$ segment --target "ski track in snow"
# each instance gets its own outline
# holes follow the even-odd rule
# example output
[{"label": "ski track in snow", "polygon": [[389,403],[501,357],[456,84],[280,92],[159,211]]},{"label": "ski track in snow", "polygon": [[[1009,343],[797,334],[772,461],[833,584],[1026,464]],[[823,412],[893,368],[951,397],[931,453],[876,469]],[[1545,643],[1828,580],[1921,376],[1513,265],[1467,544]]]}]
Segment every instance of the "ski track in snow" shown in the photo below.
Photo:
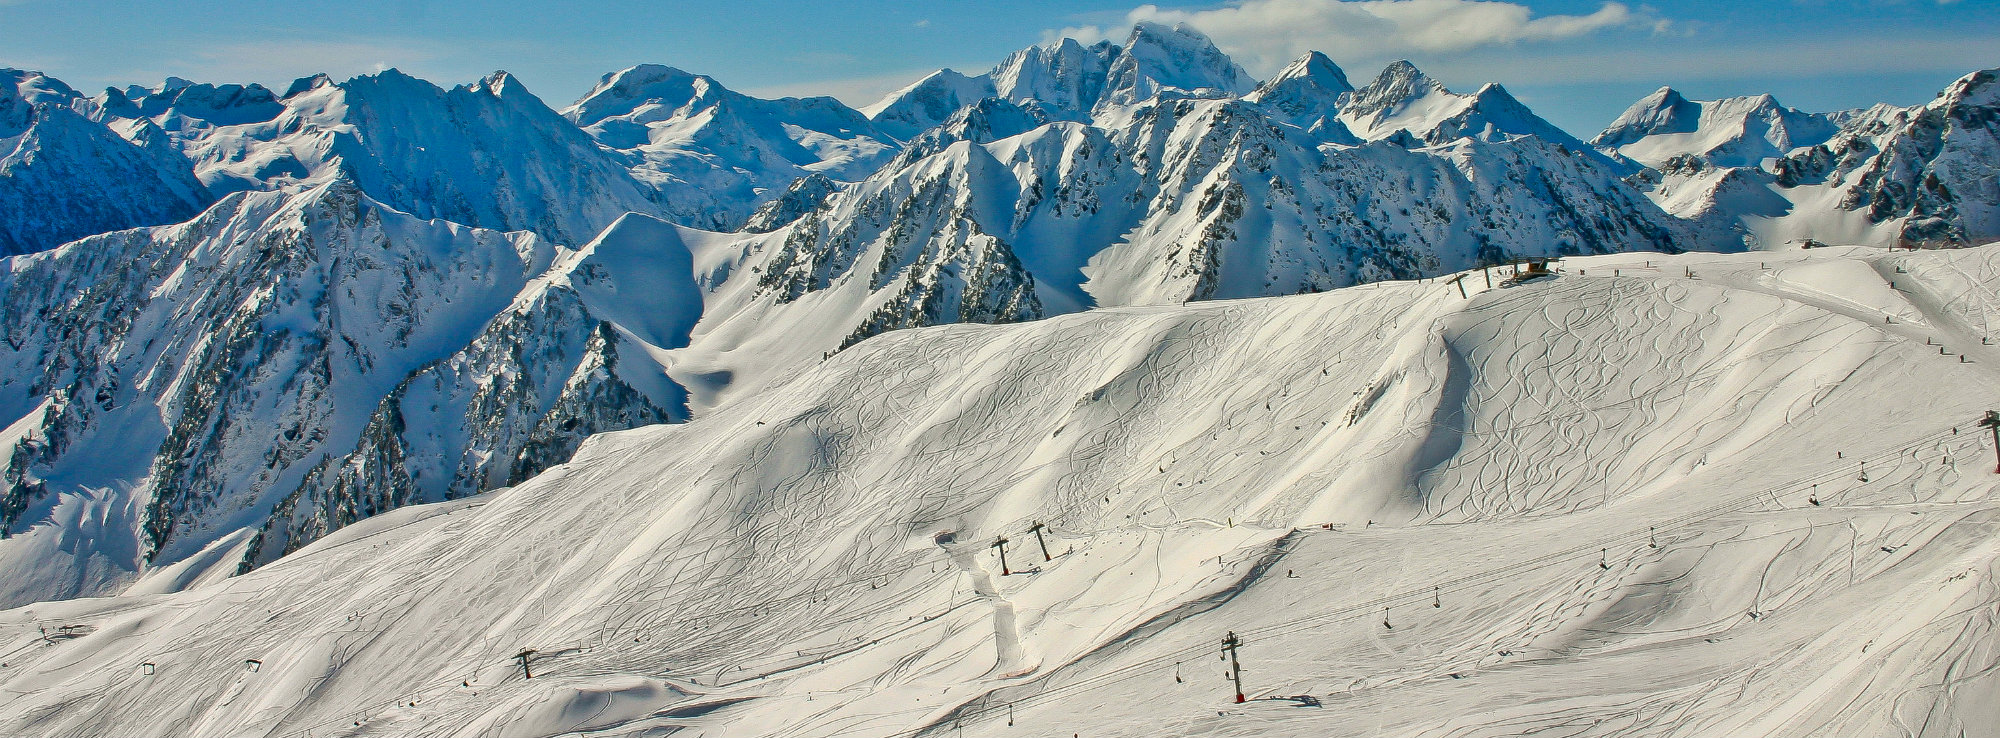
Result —
[{"label": "ski track in snow", "polygon": [[[1013,327],[955,326],[884,334],[706,419],[596,436],[569,462],[509,491],[365,520],[258,571],[175,593],[44,603],[0,613],[0,733],[310,735],[874,735],[913,734],[1270,735],[1947,734],[1991,730],[2000,573],[1990,439],[1970,422],[2000,397],[2000,348],[1980,345],[2000,306],[1991,293],[2000,245],[1956,252],[1902,254],[1863,249],[1729,255],[1621,255],[1571,259],[1557,278],[1461,296],[1443,280],[1376,284],[1309,296],[1093,311]],[[1234,705],[1214,660],[1223,631],[1241,635],[1247,704]],[[989,544],[1004,534],[1018,574],[1002,576]],[[80,637],[44,637],[59,624],[94,628]],[[1048,561],[1027,528],[1047,524]],[[513,656],[533,648],[528,680]]]}]

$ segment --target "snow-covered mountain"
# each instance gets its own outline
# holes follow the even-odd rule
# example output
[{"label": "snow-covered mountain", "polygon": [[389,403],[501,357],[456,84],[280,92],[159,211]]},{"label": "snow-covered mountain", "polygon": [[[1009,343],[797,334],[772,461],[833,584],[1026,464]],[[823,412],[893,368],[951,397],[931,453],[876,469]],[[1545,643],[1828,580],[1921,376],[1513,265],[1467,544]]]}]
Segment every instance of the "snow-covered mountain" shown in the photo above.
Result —
[{"label": "snow-covered mountain", "polygon": [[169,131],[204,183],[215,192],[313,187],[341,177],[350,180],[375,200],[417,216],[494,229],[531,231],[562,244],[579,245],[627,212],[659,213],[654,191],[634,179],[616,153],[609,152],[504,72],[448,90],[393,69],[336,83],[323,75],[299,79],[277,101],[265,101],[262,89],[171,84],[135,100],[131,91],[103,96],[98,103],[109,122],[140,120]]},{"label": "snow-covered mountain", "polygon": [[125,132],[132,140],[78,111],[89,103],[64,83],[37,72],[0,68],[0,256],[42,251],[81,237],[113,230],[175,222],[192,216],[209,202],[210,196],[158,129],[135,129]]},{"label": "snow-covered mountain", "polygon": [[1300,57],[1243,98],[1261,104],[1270,109],[1280,118],[1313,132],[1320,139],[1336,143],[1354,144],[1359,142],[1338,118],[1341,97],[1355,90],[1340,68],[1322,53],[1314,51]]},{"label": "snow-covered mountain", "polygon": [[1592,140],[1591,144],[1608,154],[1620,155],[1656,169],[1675,156],[1691,155],[1707,163],[1727,167],[1756,167],[1767,158],[1783,156],[1798,147],[1822,144],[1839,130],[1834,116],[1808,113],[1782,106],[1768,94],[1708,101],[1689,101],[1671,87],[1664,87],[1637,102]]},{"label": "snow-covered mountain", "polygon": [[973,78],[942,69],[864,109],[885,129],[907,139],[920,131],[944,122],[951,113],[984,97],[998,97],[1036,107],[1040,113],[1054,119],[1081,121],[1157,98],[1233,98],[1250,93],[1258,83],[1200,32],[1184,24],[1169,26],[1144,21],[1136,24],[1122,46],[1103,41],[1086,47],[1070,38],[1017,51],[985,74]]},{"label": "snow-covered mountain", "polygon": [[1540,118],[1497,84],[1487,84],[1471,95],[1454,93],[1405,60],[1389,64],[1370,84],[1343,94],[1338,101],[1338,119],[1353,134],[1364,140],[1380,140],[1404,134],[1433,145],[1468,137],[1492,139],[1516,136],[1531,136],[1599,160],[1602,165],[1615,170],[1622,167],[1560,129]]},{"label": "snow-covered mountain", "polygon": [[284,112],[284,105],[271,90],[254,83],[246,85],[197,83],[176,77],[170,77],[158,88],[130,86],[123,90],[107,89],[94,99],[99,119],[114,122],[143,120],[156,125],[183,146],[207,136],[217,127],[250,124],[273,120]]},{"label": "snow-covered mountain", "polygon": [[[1016,326],[942,326],[873,338],[711,416],[591,438],[570,462],[495,495],[403,509],[345,529],[261,570],[178,593],[47,603],[0,613],[0,732],[12,735],[1050,735],[1326,735],[1331,725],[1401,735],[1621,732],[1679,735],[1892,735],[1920,723],[1947,736],[1992,734],[2000,571],[1992,449],[1971,422],[2000,399],[2000,353],[1969,328],[2000,324],[1990,292],[2000,273],[2000,246],[1920,254],[1837,248],[1769,254],[1617,255],[1568,259],[1560,276],[1512,288],[1397,281],[1304,296],[1093,311]],[[1242,703],[1218,660],[1225,633],[1240,641]]]},{"label": "snow-covered mountain", "polygon": [[[1959,246],[2000,237],[2000,183],[1996,183],[1995,162],[2000,162],[2000,68],[1966,74],[1924,105],[1898,110],[1883,106],[1849,118],[1834,137],[1823,144],[1790,153],[1775,169],[1780,185],[1792,188],[1801,207],[1788,230],[1812,234],[1861,227],[1894,245]],[[1866,225],[1841,216],[1844,212],[1860,215]]]},{"label": "snow-covered mountain", "polygon": [[[1049,106],[994,97],[968,103],[909,142],[886,168],[782,229],[747,238],[737,247],[757,286],[730,285],[710,308],[712,324],[762,326],[748,343],[810,359],[888,330],[950,322],[1014,322],[1090,308],[1312,292],[1381,279],[1420,277],[1525,255],[1596,253],[1637,249],[1671,251],[1699,244],[1689,230],[1618,178],[1623,171],[1581,143],[1531,135],[1542,123],[1493,86],[1478,96],[1454,96],[1405,65],[1394,66],[1361,95],[1344,88],[1344,75],[1322,56],[1310,56],[1248,97],[1208,100],[1169,95],[1117,110],[1101,107],[1091,123],[1047,119]],[[1453,108],[1423,129],[1430,143],[1407,136],[1343,144],[1327,140],[1338,123],[1329,98],[1354,103],[1344,110],[1363,120],[1370,104],[1388,121],[1419,100],[1448,101]],[[1397,80],[1418,85],[1396,94]]]},{"label": "snow-covered mountain", "polygon": [[1642,161],[1651,168],[1633,176],[1633,183],[1666,209],[1717,241],[1727,231],[1755,247],[1778,248],[1806,241],[1883,246],[1959,246],[2000,237],[2000,190],[1993,185],[1994,161],[2000,161],[2000,70],[1984,70],[1959,79],[1927,104],[1907,108],[1879,105],[1867,110],[1815,115],[1777,106],[1768,96],[1704,102],[1690,102],[1666,88],[1641,101],[1593,141],[1606,151]]},{"label": "snow-covered mountain", "polygon": [[937,126],[966,105],[998,95],[990,74],[970,78],[949,68],[939,70],[859,111],[869,118],[881,130],[900,140],[907,140],[926,130]]},{"label": "snow-covered mountain", "polygon": [[414,217],[372,199],[350,180],[338,177],[300,193],[236,192],[185,224],[108,233],[7,262],[0,278],[0,307],[7,317],[6,345],[0,348],[0,410],[5,416],[0,522],[12,536],[0,541],[1,601],[10,604],[115,591],[145,571],[178,583],[246,570],[347,524],[403,505],[461,497],[516,482],[564,460],[586,434],[685,417],[685,391],[665,376],[660,351],[685,344],[702,305],[689,251],[672,239],[677,227],[631,214],[573,251],[526,232],[504,233]]},{"label": "snow-covered mountain", "polygon": [[604,76],[597,86],[561,114],[603,144],[628,156],[633,174],[657,191],[667,216],[680,223],[716,230],[736,230],[754,209],[801,177],[818,175],[842,182],[865,178],[896,152],[894,139],[880,132],[865,116],[829,97],[764,100],[730,91],[711,78],[659,65],[641,65]]}]

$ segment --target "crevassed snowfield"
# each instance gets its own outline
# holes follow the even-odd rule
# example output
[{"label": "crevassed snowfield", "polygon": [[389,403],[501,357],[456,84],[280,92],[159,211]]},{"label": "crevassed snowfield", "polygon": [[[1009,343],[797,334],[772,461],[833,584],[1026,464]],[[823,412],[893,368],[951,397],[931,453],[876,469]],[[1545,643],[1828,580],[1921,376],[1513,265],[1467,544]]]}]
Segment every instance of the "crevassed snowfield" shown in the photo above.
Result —
[{"label": "crevassed snowfield", "polygon": [[[1728,255],[1621,255],[1567,259],[1560,277],[1492,289],[1478,270],[1463,280],[1381,283],[1304,296],[1097,310],[1014,326],[958,325],[885,333],[707,418],[592,437],[572,460],[509,490],[364,519],[264,568],[178,592],[42,603],[0,613],[0,734],[65,735],[1603,735],[1980,735],[2000,731],[1995,459],[1978,415],[1999,405],[2000,245],[1937,253],[1845,248]],[[1218,646],[1227,632],[1240,636],[1245,703],[1235,704]]]}]

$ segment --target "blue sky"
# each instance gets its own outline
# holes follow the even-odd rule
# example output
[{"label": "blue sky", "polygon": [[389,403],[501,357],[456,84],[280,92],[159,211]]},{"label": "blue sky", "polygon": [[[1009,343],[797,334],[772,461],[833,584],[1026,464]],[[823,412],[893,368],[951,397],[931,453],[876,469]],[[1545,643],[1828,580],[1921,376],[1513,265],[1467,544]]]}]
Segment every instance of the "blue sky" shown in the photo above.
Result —
[{"label": "blue sky", "polygon": [[642,62],[664,63],[715,77],[731,88],[765,96],[831,94],[859,107],[939,66],[981,72],[1015,49],[1063,35],[1120,37],[1133,19],[1184,20],[1205,31],[1260,77],[1303,48],[1324,50],[1360,84],[1394,58],[1408,58],[1455,90],[1498,81],[1557,125],[1587,138],[1635,99],[1666,83],[1695,98],[1770,92],[1787,105],[1813,110],[1922,102],[1966,71],[2000,66],[2000,0],[1696,0],[1655,5],[1578,0],[1260,0],[1188,5],[1033,0],[998,2],[778,2],[771,0],[573,2],[418,0],[136,2],[129,0],[0,0],[0,65],[39,69],[86,91],[177,76],[204,81],[256,81],[273,87],[317,71],[344,77],[393,66],[448,86],[505,68],[554,106],[568,104],[604,73]]}]

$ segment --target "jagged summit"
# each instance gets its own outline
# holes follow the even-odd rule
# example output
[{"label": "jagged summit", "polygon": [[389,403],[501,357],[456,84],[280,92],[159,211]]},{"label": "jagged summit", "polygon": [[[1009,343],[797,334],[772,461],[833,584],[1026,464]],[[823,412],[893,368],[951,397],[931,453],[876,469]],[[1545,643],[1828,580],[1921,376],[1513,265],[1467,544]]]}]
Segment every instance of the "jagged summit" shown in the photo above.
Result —
[{"label": "jagged summit", "polygon": [[323,73],[319,73],[295,79],[281,97],[288,98],[323,87],[335,84],[329,75]]},{"label": "jagged summit", "polygon": [[110,87],[95,99],[103,114],[114,118],[147,119],[171,134],[184,138],[201,129],[271,120],[285,108],[272,91],[258,84],[220,84],[194,83],[174,78],[183,84],[168,84],[156,89],[129,87],[122,91]]},{"label": "jagged summit", "polygon": [[1781,156],[1796,148],[1825,142],[1839,127],[1830,116],[1807,113],[1782,106],[1769,94],[1701,101],[1689,100],[1671,87],[1663,87],[1636,102],[1589,142],[1601,151],[1657,167],[1676,156],[1689,155],[1718,166],[1754,166],[1766,158]]},{"label": "jagged summit", "polygon": [[1259,103],[1278,112],[1293,122],[1308,126],[1314,121],[1336,115],[1341,96],[1355,90],[1344,73],[1330,58],[1318,51],[1312,51],[1293,61],[1285,68],[1243,98],[1249,101]]},{"label": "jagged summit", "polygon": [[1407,61],[1397,61],[1387,66],[1370,84],[1340,97],[1338,120],[1362,140],[1386,140],[1437,146],[1465,137],[1493,140],[1530,135],[1582,155],[1617,173],[1632,169],[1600,153],[1538,116],[1499,85],[1490,82],[1471,94],[1454,93]]},{"label": "jagged summit", "polygon": [[1219,98],[1244,96],[1256,88],[1257,82],[1204,35],[1184,23],[1172,26],[1143,22],[1136,24],[1122,46],[1103,41],[1087,46],[1069,38],[1016,51],[985,74],[970,78],[944,69],[865,108],[875,122],[905,138],[946,119],[951,111],[987,96],[996,96],[1037,108],[1050,119],[1088,121],[1108,111],[1158,98]]},{"label": "jagged summit", "polygon": [[1085,46],[1072,39],[1065,38],[1053,44],[1037,45],[1014,52],[984,76],[991,80],[997,95],[1018,102],[1036,102],[1059,118],[1084,120],[1103,93],[1110,65],[1121,48],[1106,40]]},{"label": "jagged summit", "polygon": [[1408,60],[1398,60],[1388,65],[1367,86],[1353,90],[1340,99],[1343,116],[1355,119],[1377,118],[1382,119],[1394,117],[1405,108],[1427,97],[1448,92],[1442,84],[1429,77]]},{"label": "jagged summit", "polygon": [[1136,24],[1107,71],[1104,96],[1098,103],[1100,107],[1136,104],[1158,96],[1217,98],[1242,96],[1254,90],[1256,81],[1224,53],[1205,35],[1185,24],[1165,25],[1143,21]]}]

